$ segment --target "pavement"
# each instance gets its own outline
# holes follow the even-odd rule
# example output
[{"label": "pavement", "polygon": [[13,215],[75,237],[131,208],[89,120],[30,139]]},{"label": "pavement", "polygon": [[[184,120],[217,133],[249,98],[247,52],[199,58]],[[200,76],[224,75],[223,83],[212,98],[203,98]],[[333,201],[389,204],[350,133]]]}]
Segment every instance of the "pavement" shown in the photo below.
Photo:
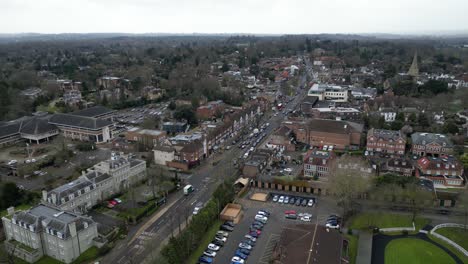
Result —
[{"label": "pavement", "polygon": [[356,259],[356,263],[359,264],[371,264],[372,256],[372,246],[373,236],[372,232],[364,232],[364,231],[359,233],[358,248],[358,250]]}]

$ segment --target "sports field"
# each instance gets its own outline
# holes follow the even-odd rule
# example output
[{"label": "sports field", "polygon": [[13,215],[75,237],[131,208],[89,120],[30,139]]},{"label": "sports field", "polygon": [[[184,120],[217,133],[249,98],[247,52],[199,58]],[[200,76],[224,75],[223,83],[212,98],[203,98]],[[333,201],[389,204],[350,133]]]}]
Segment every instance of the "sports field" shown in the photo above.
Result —
[{"label": "sports field", "polygon": [[448,264],[457,263],[449,255],[442,250],[436,246],[430,243],[420,239],[412,238],[400,238],[392,241],[386,246],[385,251],[385,264],[399,264],[403,263],[420,264]]}]

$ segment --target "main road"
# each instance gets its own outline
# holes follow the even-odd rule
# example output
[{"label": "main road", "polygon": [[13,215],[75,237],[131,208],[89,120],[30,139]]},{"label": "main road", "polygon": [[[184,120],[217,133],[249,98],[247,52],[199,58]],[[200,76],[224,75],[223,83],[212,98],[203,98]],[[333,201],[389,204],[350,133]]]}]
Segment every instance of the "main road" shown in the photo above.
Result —
[{"label": "main road", "polygon": [[[207,160],[192,174],[188,176],[182,176],[185,182],[194,186],[195,192],[185,197],[181,191],[170,196],[165,204],[153,216],[137,226],[131,229],[126,239],[117,242],[114,248],[105,256],[100,261],[103,263],[124,264],[141,263],[158,263],[157,259],[162,245],[166,242],[168,238],[182,226],[183,227],[186,220],[191,214],[195,204],[200,203],[204,204],[211,198],[212,194],[218,185],[223,182],[226,178],[235,174],[237,170],[234,166],[232,160],[239,157],[242,151],[239,148],[235,147],[220,154],[216,154]],[[299,86],[296,88],[298,93],[293,100],[286,104],[286,109],[293,109],[302,99],[306,90],[303,88],[306,82],[306,74],[310,74],[310,67],[308,62],[308,66],[305,73],[301,78]],[[281,113],[278,116],[264,117],[264,122],[269,122],[270,126],[265,131],[268,137],[281,123],[284,117]],[[212,166],[214,160],[220,160]]]}]

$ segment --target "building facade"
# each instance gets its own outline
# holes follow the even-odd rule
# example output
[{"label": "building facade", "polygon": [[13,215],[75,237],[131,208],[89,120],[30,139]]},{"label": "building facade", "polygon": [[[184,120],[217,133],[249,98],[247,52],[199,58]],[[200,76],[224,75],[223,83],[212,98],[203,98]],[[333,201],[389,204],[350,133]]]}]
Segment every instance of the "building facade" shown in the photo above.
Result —
[{"label": "building facade", "polygon": [[333,152],[318,150],[310,150],[305,157],[303,164],[304,176],[312,178],[315,177],[320,179],[326,178],[329,174],[330,169],[335,158],[335,156]]},{"label": "building facade", "polygon": [[72,213],[63,211],[43,204],[39,204],[31,209],[24,211],[14,212],[13,208],[9,209],[9,214],[2,218],[4,230],[6,238],[5,246],[8,252],[12,252],[16,256],[28,262],[32,263],[38,260],[44,255],[49,256],[65,263],[70,263],[77,259],[81,254],[92,246],[96,245],[95,240],[98,236],[97,225],[92,219]]},{"label": "building facade", "polygon": [[417,163],[416,177],[424,178],[432,180],[436,188],[457,187],[463,187],[464,181],[464,173],[463,164],[456,159],[455,157],[451,156],[444,156],[438,157],[424,157],[420,158]]},{"label": "building facade", "polygon": [[348,100],[348,90],[347,88],[335,85],[321,84],[313,84],[311,88],[310,88],[308,92],[308,96],[317,96],[319,101],[328,100],[336,102],[347,102]]},{"label": "building facade", "polygon": [[115,194],[123,191],[134,184],[146,178],[146,163],[145,161],[132,158],[131,155],[113,154],[111,159],[101,162],[95,165],[82,174],[78,179],[49,191],[43,191],[42,198],[43,202],[63,210],[78,212],[82,213],[87,211],[100,202]]},{"label": "building facade", "polygon": [[403,155],[405,154],[406,136],[400,131],[396,131],[380,129],[373,129],[373,128],[368,131],[367,138],[367,143],[366,150],[372,152],[385,153]]},{"label": "building facade", "polygon": [[411,135],[412,143],[412,154],[420,156],[433,156],[437,157],[441,155],[448,155],[453,153],[453,144],[450,139],[446,136],[441,134],[427,133],[414,133]]}]

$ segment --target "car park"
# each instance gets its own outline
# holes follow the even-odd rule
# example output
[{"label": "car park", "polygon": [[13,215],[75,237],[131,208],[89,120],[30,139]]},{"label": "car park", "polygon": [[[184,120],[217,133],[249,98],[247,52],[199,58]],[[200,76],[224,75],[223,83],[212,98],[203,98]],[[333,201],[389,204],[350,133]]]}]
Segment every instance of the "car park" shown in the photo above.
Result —
[{"label": "car park", "polygon": [[210,250],[215,251],[219,251],[220,247],[214,244],[210,243],[207,248]]}]

